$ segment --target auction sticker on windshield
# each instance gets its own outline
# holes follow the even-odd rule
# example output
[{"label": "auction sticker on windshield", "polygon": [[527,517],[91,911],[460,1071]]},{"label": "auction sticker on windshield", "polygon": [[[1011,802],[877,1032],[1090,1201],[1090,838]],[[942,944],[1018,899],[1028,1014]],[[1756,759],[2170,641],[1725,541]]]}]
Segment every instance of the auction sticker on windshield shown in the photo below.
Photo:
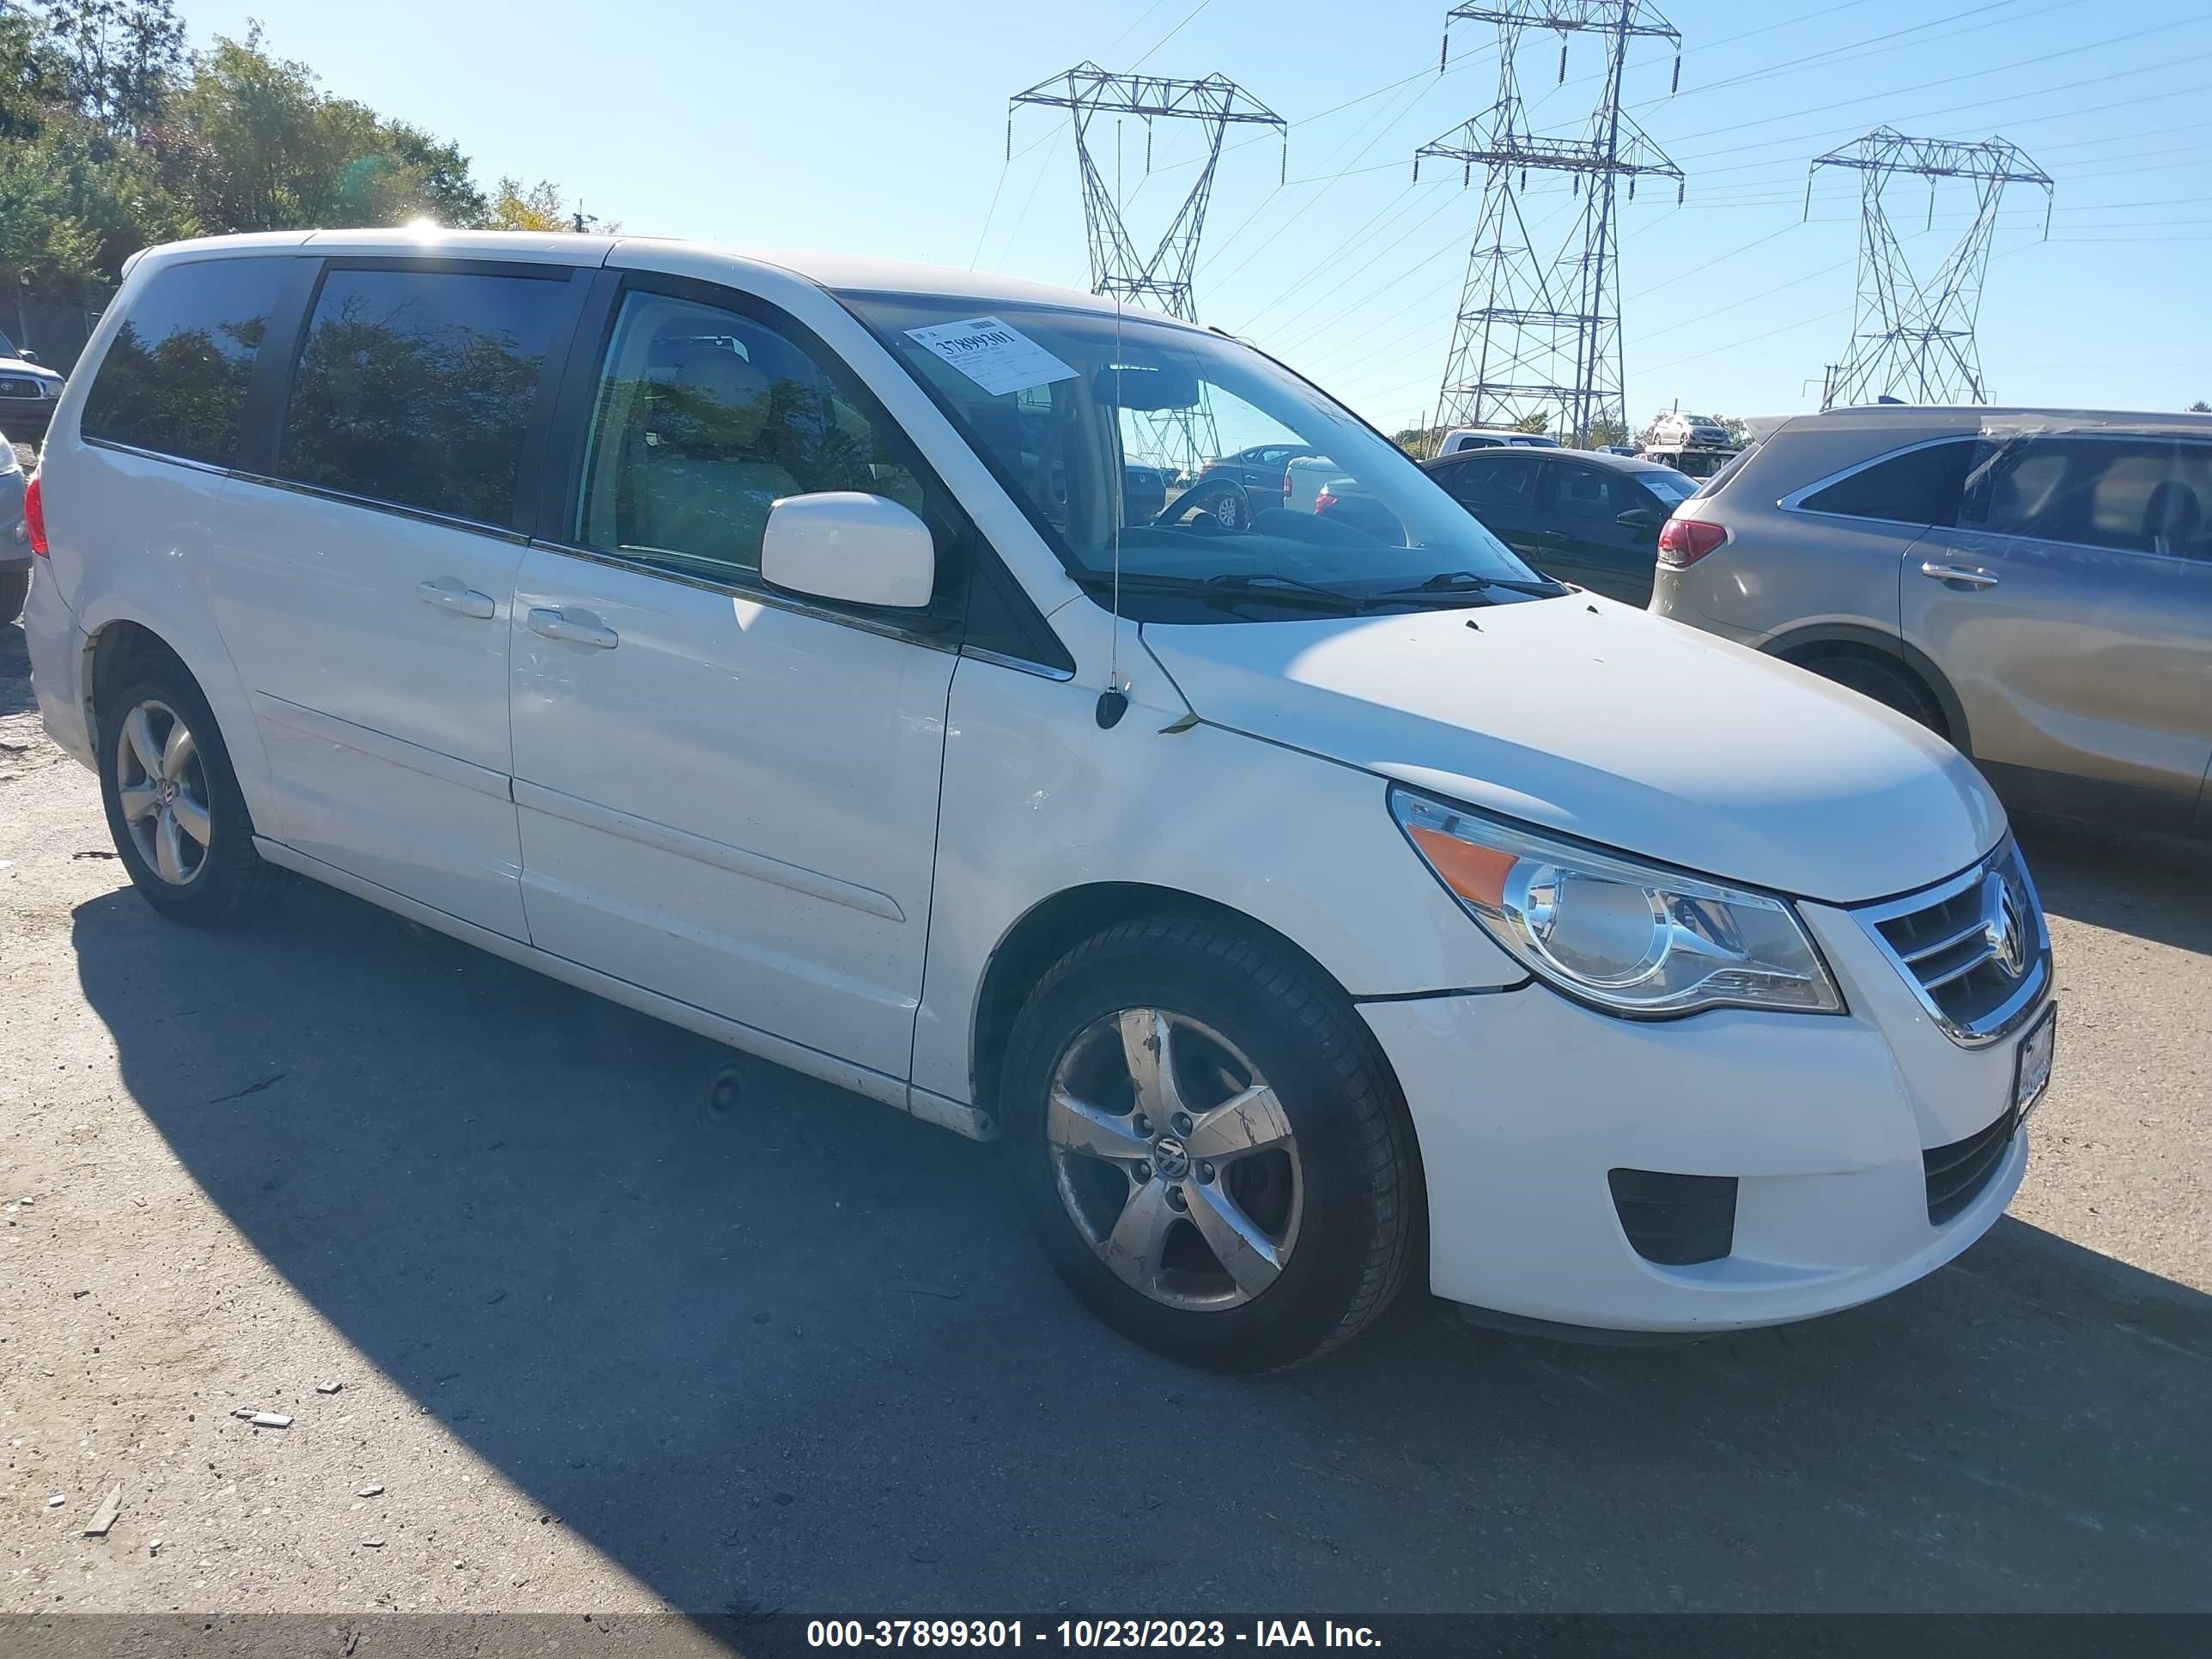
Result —
[{"label": "auction sticker on windshield", "polygon": [[1022,332],[994,317],[981,317],[955,323],[908,330],[907,336],[952,366],[994,397],[1077,377],[1078,373]]}]

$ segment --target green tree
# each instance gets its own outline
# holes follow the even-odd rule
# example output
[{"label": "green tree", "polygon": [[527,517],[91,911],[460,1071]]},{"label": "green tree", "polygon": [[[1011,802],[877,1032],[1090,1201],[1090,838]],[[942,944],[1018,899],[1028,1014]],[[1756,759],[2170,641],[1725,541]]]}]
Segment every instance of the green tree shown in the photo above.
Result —
[{"label": "green tree", "polygon": [[1536,435],[1544,434],[1548,429],[1550,422],[1549,411],[1539,410],[1524,416],[1512,422],[1510,430]]},{"label": "green tree", "polygon": [[1592,420],[1587,436],[1587,447],[1596,449],[1626,443],[1627,429],[1625,422],[1605,417]]},{"label": "green tree", "polygon": [[111,132],[130,133],[158,112],[174,82],[185,68],[185,29],[171,0],[40,0],[46,38],[65,68],[70,100],[80,113]]},{"label": "green tree", "polygon": [[2189,412],[2205,413],[2212,413],[2212,404],[2200,398],[2190,405]]},{"label": "green tree", "polygon": [[1402,429],[1395,434],[1393,441],[1401,450],[1416,460],[1430,459],[1435,456],[1441,443],[1443,429],[1434,425]]}]

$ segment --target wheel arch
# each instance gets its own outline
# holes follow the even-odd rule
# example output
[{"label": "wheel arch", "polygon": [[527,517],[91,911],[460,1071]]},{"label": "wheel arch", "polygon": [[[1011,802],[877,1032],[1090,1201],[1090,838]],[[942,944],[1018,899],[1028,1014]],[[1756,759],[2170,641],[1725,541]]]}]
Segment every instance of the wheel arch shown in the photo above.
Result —
[{"label": "wheel arch", "polygon": [[1970,728],[1960,698],[1945,674],[1923,652],[1901,638],[1864,625],[1843,623],[1825,623],[1794,629],[1762,642],[1760,651],[1802,667],[1826,656],[1858,655],[1902,668],[1917,678],[1935,701],[1945,720],[1947,739],[1963,753],[1972,756]]},{"label": "wheel arch", "polygon": [[[1352,1006],[1353,997],[1312,954],[1278,929],[1233,907],[1180,890],[1133,882],[1097,882],[1065,889],[1040,901],[1014,921],[991,951],[981,975],[970,1024],[970,1073],[975,1103],[994,1115],[1006,1042],[1024,1000],[1048,970],[1084,939],[1117,921],[1152,915],[1194,917],[1238,929],[1285,953]],[[1386,1073],[1389,1066],[1378,1044],[1375,1050]]]}]

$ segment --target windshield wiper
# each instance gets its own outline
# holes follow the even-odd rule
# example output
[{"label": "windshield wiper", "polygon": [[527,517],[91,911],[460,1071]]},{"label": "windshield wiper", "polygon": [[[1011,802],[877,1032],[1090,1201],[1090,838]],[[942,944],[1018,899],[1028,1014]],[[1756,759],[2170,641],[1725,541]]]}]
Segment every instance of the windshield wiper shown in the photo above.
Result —
[{"label": "windshield wiper", "polygon": [[1552,597],[1566,591],[1561,585],[1543,577],[1533,582],[1516,579],[1486,577],[1469,571],[1441,572],[1413,586],[1385,591],[1369,596],[1369,601],[1419,599],[1432,598],[1455,599],[1494,589],[1510,591],[1537,597]]},{"label": "windshield wiper", "polygon": [[[1351,614],[1359,610],[1363,602],[1340,591],[1267,573],[1228,574],[1203,578],[1159,574],[1123,572],[1119,580],[1124,593],[1184,596],[1221,604],[1261,602]],[[1073,575],[1077,583],[1099,592],[1111,592],[1115,583],[1112,573],[1087,569]]]}]

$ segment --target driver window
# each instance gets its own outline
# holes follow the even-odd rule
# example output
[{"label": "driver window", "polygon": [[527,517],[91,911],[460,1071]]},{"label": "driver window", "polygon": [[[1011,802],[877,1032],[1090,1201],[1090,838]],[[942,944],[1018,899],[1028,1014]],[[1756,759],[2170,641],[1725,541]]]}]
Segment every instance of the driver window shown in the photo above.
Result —
[{"label": "driver window", "polygon": [[708,579],[750,582],[758,579],[762,543],[771,505],[783,496],[829,490],[857,490],[884,495],[927,517],[919,480],[808,352],[773,328],[738,313],[667,295],[634,291],[623,299],[598,388],[577,529],[579,544]]}]

